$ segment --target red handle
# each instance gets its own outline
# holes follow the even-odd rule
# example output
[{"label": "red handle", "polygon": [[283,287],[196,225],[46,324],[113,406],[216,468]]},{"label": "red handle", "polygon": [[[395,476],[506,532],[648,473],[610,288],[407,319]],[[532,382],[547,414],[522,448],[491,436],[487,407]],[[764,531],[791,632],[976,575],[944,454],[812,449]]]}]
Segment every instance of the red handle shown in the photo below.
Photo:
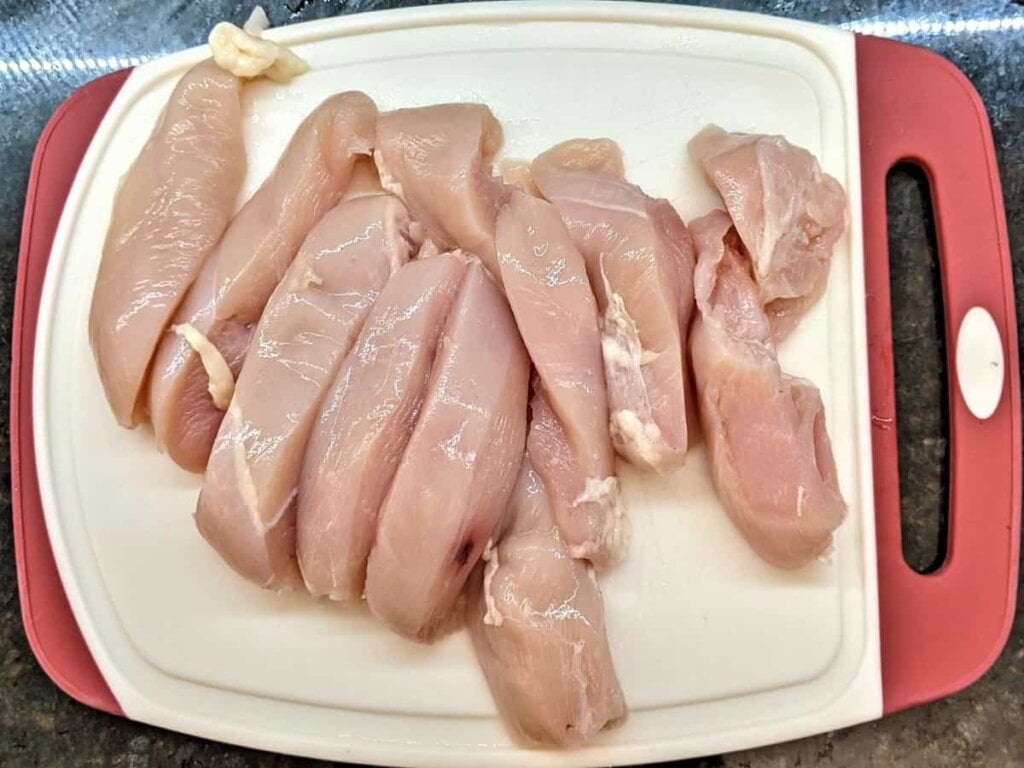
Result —
[{"label": "red handle", "polygon": [[13,321],[10,396],[11,485],[16,559],[22,617],[29,643],[40,664],[56,685],[78,701],[111,713],[123,714],[98,670],[79,631],[61,585],[47,535],[37,480],[32,425],[32,369],[40,294],[54,236],[66,198],[82,158],[105,112],[130,71],[126,70],[101,77],[78,90],[61,105],[48,122],[38,142],[31,169],[24,213]]},{"label": "red handle", "polygon": [[[1021,472],[1020,393],[1013,289],[1003,205],[989,124],[981,100],[964,75],[948,61],[926,50],[897,42],[858,36],[856,45],[861,139],[866,281],[884,704],[887,713],[945,696],[969,685],[990,667],[1005,644],[1012,621],[1016,594],[1020,526]],[[949,367],[950,469],[949,540],[947,559],[937,572],[922,576],[904,562],[901,543],[886,208],[886,175],[893,164],[911,161],[925,169],[931,185],[942,280]],[[956,334],[967,310],[979,305],[992,316],[1001,339],[1006,379],[994,415],[984,421],[972,415],[959,391],[955,364]]]}]

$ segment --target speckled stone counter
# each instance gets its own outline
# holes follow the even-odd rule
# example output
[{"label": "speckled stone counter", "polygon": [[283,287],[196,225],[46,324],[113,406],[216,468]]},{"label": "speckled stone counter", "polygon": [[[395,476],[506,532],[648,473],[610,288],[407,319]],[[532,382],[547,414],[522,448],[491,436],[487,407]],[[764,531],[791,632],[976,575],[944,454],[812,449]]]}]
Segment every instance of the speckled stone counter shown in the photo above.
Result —
[{"label": "speckled stone counter", "polygon": [[[0,201],[0,319],[3,335],[0,353],[0,386],[6,397],[9,375],[10,327],[22,209],[31,154],[47,117],[74,88],[104,73],[165,52],[199,44],[214,21],[244,19],[250,4],[215,0],[170,0],[153,4],[131,0],[0,0],[0,166],[6,178]],[[0,522],[0,764],[9,768],[44,766],[305,766],[314,762],[234,748],[141,725],[93,711],[70,700],[41,672],[26,642],[19,613],[10,513],[7,407],[0,410],[3,483]],[[702,4],[800,18],[913,42],[934,49],[962,68],[983,96],[994,130],[1007,210],[1019,314],[1024,316],[1024,11],[1016,2],[919,0],[767,1],[720,0]],[[940,406],[946,396],[934,246],[929,240],[925,181],[912,171],[896,171],[890,178],[890,220],[898,401],[901,438],[899,453],[908,560],[925,570],[941,558],[942,531],[935,514],[947,493],[948,478],[943,470],[948,426]],[[1024,766],[1024,625],[1019,612],[1011,637],[996,665],[982,680],[958,695],[877,722],[763,749],[694,761],[692,765],[763,766]],[[278,0],[264,4],[274,24],[418,3],[380,0]]]}]

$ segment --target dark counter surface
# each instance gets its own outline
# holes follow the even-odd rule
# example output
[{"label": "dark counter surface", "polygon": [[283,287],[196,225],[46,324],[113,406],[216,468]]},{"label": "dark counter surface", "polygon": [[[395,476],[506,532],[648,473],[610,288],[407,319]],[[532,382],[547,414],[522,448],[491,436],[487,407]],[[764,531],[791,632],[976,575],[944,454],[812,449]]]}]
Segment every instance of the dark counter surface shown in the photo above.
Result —
[{"label": "dark counter surface", "polygon": [[[216,0],[174,0],[152,3],[129,0],[0,0],[0,167],[7,178],[0,199],[0,319],[2,330],[0,385],[6,401],[9,380],[10,328],[22,211],[31,155],[42,127],[57,105],[76,87],[104,73],[202,42],[211,25],[220,19],[244,20],[251,4]],[[307,766],[314,762],[221,745],[108,716],[75,703],[56,688],[38,666],[26,642],[19,611],[11,523],[7,407],[1,409],[0,465],[4,474],[0,502],[0,766]],[[701,4],[805,19],[928,46],[956,63],[980,90],[993,126],[1007,210],[1018,311],[1023,318],[1024,249],[1024,8],[1014,2],[919,0],[813,0],[723,0]],[[896,171],[890,179],[890,231],[900,437],[900,469],[908,560],[923,569],[941,557],[941,527],[936,518],[949,482],[943,467],[949,430],[940,404],[946,396],[934,246],[928,237],[927,185],[918,172]],[[1024,766],[1024,624],[1019,611],[1010,639],[994,668],[977,683],[956,696],[864,725],[763,749],[694,761],[692,765],[763,766]],[[383,0],[277,0],[264,5],[273,24],[421,3]]]}]

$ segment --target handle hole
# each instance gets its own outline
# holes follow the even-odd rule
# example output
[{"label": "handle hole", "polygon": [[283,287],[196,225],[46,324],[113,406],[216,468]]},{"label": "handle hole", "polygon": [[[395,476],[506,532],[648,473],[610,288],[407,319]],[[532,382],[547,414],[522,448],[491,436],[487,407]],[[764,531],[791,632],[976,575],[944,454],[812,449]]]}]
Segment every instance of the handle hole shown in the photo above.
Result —
[{"label": "handle hole", "polygon": [[930,185],[922,167],[906,161],[892,168],[887,175],[886,193],[895,380],[902,551],[906,563],[918,573],[930,573],[942,567],[948,548],[949,456],[948,376],[941,278]]}]

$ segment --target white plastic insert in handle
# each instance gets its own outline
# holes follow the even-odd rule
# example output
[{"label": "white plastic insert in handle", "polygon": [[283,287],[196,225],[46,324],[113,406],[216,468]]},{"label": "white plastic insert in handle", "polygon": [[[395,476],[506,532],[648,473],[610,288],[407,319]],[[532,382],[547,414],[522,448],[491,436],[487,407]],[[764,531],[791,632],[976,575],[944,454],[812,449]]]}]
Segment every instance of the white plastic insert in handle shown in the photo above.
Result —
[{"label": "white plastic insert in handle", "polygon": [[991,314],[979,305],[968,310],[961,322],[956,341],[956,369],[958,386],[965,403],[973,415],[982,420],[987,419],[994,413],[1001,398],[1004,382],[1004,360],[1001,337]]}]

